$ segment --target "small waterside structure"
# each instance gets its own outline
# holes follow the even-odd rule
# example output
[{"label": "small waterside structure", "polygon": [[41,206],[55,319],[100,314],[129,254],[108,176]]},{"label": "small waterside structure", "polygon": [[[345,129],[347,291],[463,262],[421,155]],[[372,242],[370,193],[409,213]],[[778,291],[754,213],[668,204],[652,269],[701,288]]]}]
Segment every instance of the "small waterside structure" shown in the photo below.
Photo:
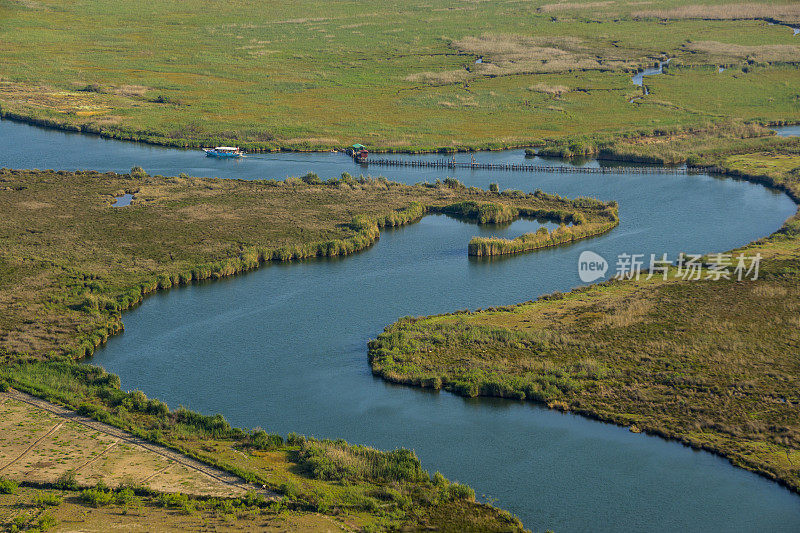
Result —
[{"label": "small waterside structure", "polygon": [[245,154],[237,147],[233,147],[219,146],[219,147],[203,149],[207,157],[230,158],[236,158],[241,157]]},{"label": "small waterside structure", "polygon": [[368,151],[364,145],[357,143],[351,146],[347,151],[348,155],[350,155],[354,159],[356,163],[365,163],[368,158]]}]

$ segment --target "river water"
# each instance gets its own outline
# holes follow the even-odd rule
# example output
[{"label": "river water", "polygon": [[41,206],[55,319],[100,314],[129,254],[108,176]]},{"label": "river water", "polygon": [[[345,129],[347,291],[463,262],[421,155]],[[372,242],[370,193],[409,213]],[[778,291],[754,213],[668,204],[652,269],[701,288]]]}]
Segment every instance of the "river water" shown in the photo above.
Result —
[{"label": "river water", "polygon": [[[158,148],[0,121],[0,166],[19,168],[89,169],[123,171],[139,164],[152,174],[215,176],[233,178],[279,178],[313,171],[324,177],[372,172],[406,183],[454,176],[469,185],[535,190],[620,201],[621,224],[609,234],[565,247],[496,260],[472,260],[465,255],[471,235],[515,236],[535,228],[536,222],[519,221],[504,227],[481,227],[434,215],[407,227],[384,231],[377,245],[352,257],[269,265],[243,276],[176,289],[148,297],[141,306],[124,314],[125,334],[110,339],[91,361],[121,376],[124,389],[138,389],[175,407],[182,405],[209,414],[220,412],[235,425],[345,439],[382,448],[409,447],[418,453],[426,467],[473,486],[476,492],[519,515],[530,529],[565,531],[800,531],[800,499],[776,484],[732,466],[723,459],[656,438],[526,403],[489,399],[471,399],[388,384],[370,375],[365,343],[398,317],[514,303],[579,285],[576,257],[585,249],[602,254],[613,265],[619,253],[711,252],[730,249],[775,231],[796,208],[786,196],[747,182],[701,175],[555,174],[439,169],[359,167],[341,153],[256,155],[228,161],[205,158],[201,152]],[[476,154],[479,162],[523,162],[522,151]]]}]

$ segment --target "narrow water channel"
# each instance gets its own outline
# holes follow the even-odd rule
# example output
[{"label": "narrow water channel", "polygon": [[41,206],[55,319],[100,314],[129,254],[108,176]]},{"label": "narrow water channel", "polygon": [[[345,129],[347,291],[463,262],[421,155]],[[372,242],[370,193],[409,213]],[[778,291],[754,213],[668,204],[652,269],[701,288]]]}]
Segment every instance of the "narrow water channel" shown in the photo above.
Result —
[{"label": "narrow water channel", "polygon": [[[796,207],[786,196],[747,182],[706,176],[492,172],[467,169],[381,168],[388,178],[410,182],[455,176],[470,185],[534,190],[619,201],[622,223],[612,233],[574,245],[490,262],[468,259],[465,246],[472,235],[516,236],[535,227],[535,221],[518,221],[505,227],[480,227],[433,215],[411,226],[385,231],[372,249],[346,258],[270,265],[244,276],[157,293],[123,316],[127,330],[98,351],[92,362],[120,375],[124,389],[137,388],[174,406],[183,405],[208,414],[220,412],[235,425],[338,438],[388,449],[403,446],[415,449],[426,467],[473,486],[481,494],[521,517],[529,529],[565,531],[800,531],[800,499],[783,488],[712,455],[613,426],[519,402],[464,398],[388,384],[370,375],[365,343],[398,317],[514,303],[580,285],[575,266],[581,250],[595,250],[613,263],[618,253],[707,252],[730,249],[775,231]],[[0,166],[19,168],[88,168],[122,171],[139,164],[152,174],[276,178],[314,171],[324,177],[368,172],[340,154],[283,154],[250,156],[240,161],[210,160],[197,151],[171,150],[57,132],[1,121],[0,138],[9,149],[0,153]],[[480,162],[522,162],[522,151],[476,154]]]},{"label": "narrow water channel", "polygon": [[668,65],[671,59],[668,59],[663,61],[659,61],[657,66],[644,69],[634,75],[631,79],[633,84],[642,87],[643,95],[648,95],[649,91],[646,85],[644,85],[644,77],[662,74],[665,66]]}]

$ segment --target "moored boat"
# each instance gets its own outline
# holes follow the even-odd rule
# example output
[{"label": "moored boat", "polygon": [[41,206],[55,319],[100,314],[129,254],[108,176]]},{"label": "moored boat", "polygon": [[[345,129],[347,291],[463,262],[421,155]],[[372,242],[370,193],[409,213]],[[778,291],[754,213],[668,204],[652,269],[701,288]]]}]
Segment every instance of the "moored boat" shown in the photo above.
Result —
[{"label": "moored boat", "polygon": [[240,157],[244,155],[242,151],[237,147],[231,147],[219,146],[219,147],[203,149],[207,156],[210,157],[231,158]]}]

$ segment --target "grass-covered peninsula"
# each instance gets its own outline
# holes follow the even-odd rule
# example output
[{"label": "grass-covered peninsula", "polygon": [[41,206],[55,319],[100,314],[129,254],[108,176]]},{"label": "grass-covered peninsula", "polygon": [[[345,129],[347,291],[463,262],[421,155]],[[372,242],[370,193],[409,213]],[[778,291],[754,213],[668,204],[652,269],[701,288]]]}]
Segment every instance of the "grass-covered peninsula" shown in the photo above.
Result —
[{"label": "grass-covered peninsula", "polygon": [[[609,135],[695,125],[736,118],[761,122],[800,121],[796,87],[800,45],[791,28],[800,25],[800,9],[791,1],[654,0],[647,2],[455,1],[438,0],[385,3],[309,0],[288,3],[233,1],[221,3],[193,0],[127,3],[109,0],[70,2],[39,0],[0,2],[0,113],[5,116],[114,137],[177,146],[237,144],[253,150],[338,148],[356,141],[384,150],[420,150],[524,146],[596,132]],[[671,57],[664,75],[646,77],[642,87],[632,84],[633,73]]]},{"label": "grass-covered peninsula", "polygon": [[[488,191],[466,187],[455,180],[410,186],[379,179],[353,178],[347,175],[324,181],[314,175],[284,180],[230,180],[153,176],[137,168],[125,175],[109,173],[0,170],[0,206],[5,218],[0,234],[0,299],[4,312],[0,321],[0,385],[27,392],[219,467],[281,496],[280,503],[258,500],[248,505],[262,513],[321,513],[360,527],[434,527],[447,530],[515,530],[521,525],[507,513],[475,502],[471,489],[424,472],[413,453],[403,450],[384,452],[340,442],[321,441],[232,428],[221,416],[208,417],[182,409],[170,411],[166,405],[139,392],[122,391],[118,377],[77,361],[122,328],[121,312],[155,290],[231,275],[258,267],[262,262],[345,255],[367,248],[378,239],[381,227],[412,223],[428,213],[441,213],[478,224],[505,223],[524,215],[556,221],[584,221],[587,226],[603,220],[616,205],[585,198],[571,200],[538,192]],[[114,198],[125,193],[134,195],[130,206],[114,207]],[[178,504],[202,510],[204,506],[192,500]]]},{"label": "grass-covered peninsula", "polygon": [[[139,168],[126,175],[70,172],[0,170],[0,207],[6,220],[0,232],[1,303],[9,311],[0,318],[0,347],[4,360],[37,359],[63,355],[74,357],[90,355],[96,346],[121,328],[120,313],[154,290],[251,270],[264,262],[347,255],[370,246],[378,239],[381,227],[412,223],[428,213],[443,213],[472,223],[505,223],[524,215],[553,221],[576,220],[591,226],[607,222],[608,212],[616,213],[616,205],[587,198],[567,199],[537,191],[533,193],[511,190],[492,192],[466,187],[456,180],[410,186],[382,179],[343,177],[324,181],[314,175],[284,180],[236,180],[149,176]],[[111,207],[115,197],[126,192],[134,194],[131,206]]]},{"label": "grass-covered peninsula", "polygon": [[[796,412],[800,398],[800,329],[797,317],[800,303],[800,220],[796,214],[780,230],[737,251],[763,255],[758,281],[664,279],[613,281],[541,297],[531,302],[479,311],[400,319],[370,344],[370,360],[375,373],[391,381],[474,396],[495,396],[536,402],[673,439],[723,455],[734,464],[760,473],[800,492],[800,420]],[[630,157],[639,152],[644,159],[655,150],[677,153],[683,145],[695,148],[683,155],[715,170],[774,186],[800,201],[800,140],[766,138],[719,141],[720,133],[698,132],[690,137],[655,137],[644,143],[620,141],[615,148]]]}]

